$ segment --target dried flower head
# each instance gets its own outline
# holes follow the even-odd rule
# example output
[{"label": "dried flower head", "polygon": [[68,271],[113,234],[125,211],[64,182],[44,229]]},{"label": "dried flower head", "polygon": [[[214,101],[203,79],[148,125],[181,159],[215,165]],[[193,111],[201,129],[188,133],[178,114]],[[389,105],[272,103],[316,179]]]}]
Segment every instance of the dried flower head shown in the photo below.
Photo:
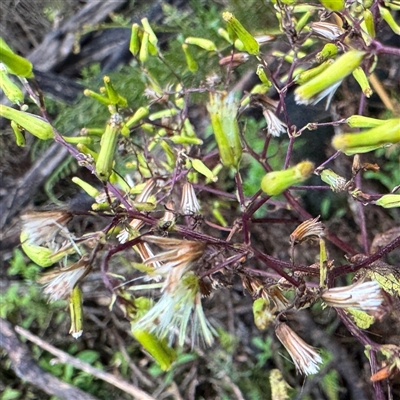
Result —
[{"label": "dried flower head", "polygon": [[322,237],[323,235],[324,227],[319,220],[319,216],[315,218],[307,220],[303,222],[291,233],[290,237],[290,241],[292,245],[296,244],[300,244],[306,241],[310,240],[314,240]]},{"label": "dried flower head", "polygon": [[224,57],[219,60],[219,65],[222,66],[230,66],[233,68],[235,68],[243,64],[248,61],[249,57],[250,56],[246,53],[235,53],[231,55],[229,55]]},{"label": "dried flower head", "polygon": [[275,331],[277,337],[289,353],[295,365],[298,372],[308,375],[315,374],[320,370],[318,364],[322,364],[322,357],[318,354],[317,349],[309,345],[305,342],[285,323],[281,323],[276,326]]},{"label": "dried flower head", "polygon": [[63,299],[68,299],[77,283],[80,281],[89,273],[91,266],[88,262],[89,258],[86,254],[77,262],[66,267],[53,270],[44,274],[38,281],[44,285],[44,293],[49,295],[49,301],[55,301]]},{"label": "dried flower head", "polygon": [[339,37],[344,33],[339,26],[330,23],[324,22],[315,22],[311,24],[311,29],[313,33],[317,35],[325,38],[331,41],[335,40]]},{"label": "dried flower head", "polygon": [[197,214],[200,210],[200,205],[197,199],[193,186],[190,182],[186,182],[183,187],[182,190],[181,206],[181,210],[183,214]]},{"label": "dried flower head", "polygon": [[160,338],[168,337],[170,342],[172,342],[178,330],[178,337],[179,345],[183,346],[190,319],[191,321],[191,340],[193,345],[197,336],[201,336],[207,345],[213,344],[213,338],[217,334],[205,317],[201,302],[200,284],[200,280],[193,272],[189,271],[182,275],[179,284],[174,286],[172,290],[165,291],[158,303],[149,310],[133,327],[134,330],[142,329],[147,331],[156,333]]},{"label": "dried flower head", "polygon": [[342,308],[351,308],[366,311],[374,312],[379,311],[383,303],[384,299],[380,286],[376,281],[369,281],[365,282],[359,281],[349,286],[340,287],[328,289],[322,291],[321,297],[326,304],[333,307]]},{"label": "dried flower head", "polygon": [[45,211],[43,212],[30,212],[21,216],[22,222],[22,231],[26,233],[27,240],[30,244],[34,244],[39,246],[45,243],[51,243],[61,231],[68,235],[68,231],[65,225],[72,219],[72,215],[66,211]]},{"label": "dried flower head", "polygon": [[263,114],[267,123],[267,127],[268,133],[269,133],[273,136],[278,137],[281,133],[286,132],[287,125],[280,120],[275,114],[274,112],[268,109],[264,109]]},{"label": "dried flower head", "polygon": [[148,243],[153,243],[167,250],[145,260],[143,261],[148,265],[156,265],[154,273],[166,277],[163,290],[174,292],[175,288],[179,286],[182,275],[189,271],[193,263],[199,259],[202,256],[205,249],[205,244],[199,242],[155,236],[147,236],[142,239]]}]

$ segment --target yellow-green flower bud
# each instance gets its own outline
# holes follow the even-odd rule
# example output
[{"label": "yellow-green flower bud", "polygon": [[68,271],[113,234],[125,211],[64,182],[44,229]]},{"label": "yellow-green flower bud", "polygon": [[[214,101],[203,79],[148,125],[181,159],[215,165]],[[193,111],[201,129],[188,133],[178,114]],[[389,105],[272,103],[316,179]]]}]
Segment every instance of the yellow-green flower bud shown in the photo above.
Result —
[{"label": "yellow-green flower bud", "polygon": [[191,159],[191,164],[194,170],[201,174],[215,183],[218,179],[218,177],[214,175],[214,174],[201,160],[197,159]]},{"label": "yellow-green flower bud", "polygon": [[42,267],[48,267],[53,265],[54,261],[52,261],[50,257],[52,256],[53,252],[51,249],[33,244],[29,242],[29,237],[27,232],[22,231],[20,236],[21,246],[26,255],[30,258],[33,262]]},{"label": "yellow-green flower bud", "polygon": [[336,45],[332,43],[327,43],[319,53],[317,53],[316,58],[317,63],[321,63],[337,55],[338,49],[337,45]]},{"label": "yellow-green flower bud", "polygon": [[258,298],[253,303],[253,310],[254,322],[259,330],[264,330],[273,322],[275,318],[274,314],[270,311],[270,300],[263,298]]},{"label": "yellow-green flower bud", "polygon": [[69,333],[76,339],[82,335],[83,331],[83,309],[82,292],[78,286],[75,286],[72,291],[70,299],[70,309],[71,327]]},{"label": "yellow-green flower bud", "polygon": [[329,94],[334,86],[340,83],[343,79],[354,71],[360,64],[366,52],[355,50],[350,50],[350,51],[342,55],[332,64],[318,75],[305,84],[299,87],[295,91],[295,99],[298,104],[311,104],[317,102],[324,96]]},{"label": "yellow-green flower bud", "polygon": [[104,133],[101,138],[100,147],[98,158],[96,162],[96,171],[99,178],[103,181],[107,181],[110,176],[112,171],[112,167],[114,159],[114,155],[117,143],[123,120],[120,114],[116,113],[110,116],[110,118],[108,122]]},{"label": "yellow-green flower bud", "polygon": [[189,37],[185,39],[185,43],[188,44],[195,45],[205,50],[210,51],[216,51],[217,49],[216,45],[210,40],[202,38],[194,37]]},{"label": "yellow-green flower bud", "polygon": [[157,338],[157,336],[142,329],[132,329],[132,335],[155,360],[163,371],[168,371],[171,367],[176,358],[176,354],[174,350],[170,347],[168,345],[166,340]]},{"label": "yellow-green flower bud", "polygon": [[89,156],[85,162],[90,163],[92,162],[93,164],[98,158],[98,153],[94,151],[88,147],[81,143],[78,143],[76,146],[79,151],[84,154]]},{"label": "yellow-green flower bud", "polygon": [[4,105],[0,105],[0,116],[1,116],[15,122],[24,129],[28,131],[32,134],[40,139],[45,140],[49,139],[54,137],[53,129],[50,124],[45,121],[39,117],[32,114],[17,110],[10,107]]},{"label": "yellow-green flower bud", "polygon": [[313,13],[314,12],[308,11],[299,19],[295,27],[296,32],[300,32],[304,27],[307,23],[310,17]]},{"label": "yellow-green flower bud", "polygon": [[322,72],[327,69],[330,65],[334,63],[334,61],[335,60],[329,59],[316,67],[315,67],[302,72],[295,77],[295,82],[301,85],[304,84],[309,81],[313,78],[317,76]]},{"label": "yellow-green flower bud", "polygon": [[336,135],[331,142],[334,148],[343,152],[348,155],[352,155],[352,154],[368,152],[384,146],[400,142],[400,118],[386,120],[385,123],[376,127],[361,133],[347,133]]},{"label": "yellow-green flower bud", "polygon": [[15,135],[16,140],[16,144],[20,147],[25,147],[26,143],[24,134],[22,130],[20,128],[18,124],[13,121],[11,121],[11,126]]},{"label": "yellow-green flower bud", "polygon": [[84,181],[78,177],[72,177],[72,182],[76,184],[82,188],[90,197],[95,198],[100,194],[99,190],[94,187],[85,181]]},{"label": "yellow-green flower bud", "polygon": [[224,12],[222,16],[227,23],[229,36],[234,36],[229,33],[233,31],[237,38],[243,43],[244,49],[246,51],[250,54],[259,55],[259,45],[255,38],[246,30],[240,22],[236,19],[232,13],[228,12]]},{"label": "yellow-green flower bud", "polygon": [[110,79],[109,76],[104,76],[103,80],[105,85],[106,93],[108,97],[111,101],[111,104],[116,105],[118,105],[122,107],[126,107],[127,106],[127,102],[126,98],[118,94],[118,93],[112,84]]},{"label": "yellow-green flower bud", "polygon": [[181,45],[184,52],[187,65],[190,72],[196,72],[198,69],[198,64],[194,58],[193,57],[189,49],[189,46],[185,43]]},{"label": "yellow-green flower bud", "polygon": [[387,8],[380,6],[379,5],[379,10],[382,17],[389,26],[393,31],[395,34],[400,35],[400,27],[395,20],[391,13]]},{"label": "yellow-green flower bud", "polygon": [[168,140],[169,140],[176,144],[185,144],[198,145],[202,145],[203,143],[204,142],[200,139],[196,137],[192,137],[182,136],[176,135],[178,136],[173,136],[168,138]]},{"label": "yellow-green flower bud", "polygon": [[332,191],[337,192],[341,192],[346,190],[346,186],[347,182],[346,179],[337,174],[333,171],[330,169],[325,169],[321,172],[320,176],[322,181],[328,184],[332,190]]},{"label": "yellow-green flower bud", "polygon": [[233,94],[227,95],[227,92],[217,92],[213,93],[210,93],[210,101],[207,106],[207,109],[210,115],[211,122],[216,140],[219,150],[221,160],[224,165],[238,170],[239,164],[242,154],[242,147],[239,135],[239,128],[236,117],[238,108],[238,105],[234,99]]},{"label": "yellow-green flower bud", "polygon": [[15,75],[27,78],[32,78],[33,76],[32,66],[31,62],[24,58],[14,53],[12,50],[0,36],[0,62],[4,63],[7,67],[9,73],[15,74]]},{"label": "yellow-green flower bud", "polygon": [[218,32],[219,35],[229,43],[232,44],[232,40],[229,35],[229,34],[225,29],[221,28],[219,28],[217,32]]},{"label": "yellow-green flower bud", "polygon": [[375,30],[375,23],[374,18],[372,13],[369,9],[365,9],[363,13],[364,20],[363,21],[362,25],[363,29],[365,26],[365,29],[371,38],[375,38],[376,35]]},{"label": "yellow-green flower bud", "polygon": [[374,203],[384,208],[389,208],[400,207],[400,194],[388,194],[383,196]]},{"label": "yellow-green flower bud", "polygon": [[345,4],[345,1],[343,0],[320,0],[320,3],[326,8],[331,11],[340,11],[344,8]]},{"label": "yellow-green flower bud", "polygon": [[156,112],[148,116],[150,121],[154,121],[163,118],[170,118],[178,114],[178,110],[174,108],[170,108],[172,109],[167,109]]},{"label": "yellow-green flower bud", "polygon": [[302,182],[309,178],[313,172],[314,168],[314,164],[309,161],[303,161],[293,167],[286,170],[276,171],[270,172],[266,174],[263,178],[261,182],[261,188],[267,195],[272,196],[278,195],[291,186]]},{"label": "yellow-green flower bud", "polygon": [[371,128],[379,126],[387,122],[387,120],[383,120],[367,117],[360,115],[354,115],[346,119],[346,123],[352,128]]},{"label": "yellow-green flower bud", "polygon": [[371,88],[367,77],[364,71],[361,67],[357,67],[352,73],[353,76],[356,80],[360,86],[365,96],[368,98],[373,94],[373,92]]},{"label": "yellow-green flower bud", "polygon": [[154,32],[149,23],[147,18],[143,18],[141,21],[144,31],[148,33],[149,35],[149,43],[151,43],[157,50],[157,45],[158,41],[157,37]]},{"label": "yellow-green flower bud", "polygon": [[112,100],[107,97],[103,95],[92,91],[88,89],[85,89],[83,93],[84,93],[85,96],[90,97],[94,99],[102,104],[107,105],[107,106],[112,104]]},{"label": "yellow-green flower bud", "polygon": [[149,55],[149,34],[148,32],[144,32],[142,38],[139,54],[139,59],[141,63],[145,63],[148,59]]},{"label": "yellow-green flower bud", "polygon": [[132,24],[131,33],[130,43],[129,50],[132,54],[134,56],[135,56],[139,53],[140,47],[139,29],[139,25],[137,23],[133,23],[135,24]]},{"label": "yellow-green flower bud", "polygon": [[141,107],[136,110],[136,112],[126,121],[125,125],[129,128],[136,124],[137,123],[142,119],[146,117],[149,113],[149,108],[147,107]]},{"label": "yellow-green flower bud", "polygon": [[261,63],[257,67],[256,73],[263,84],[269,87],[273,86],[272,85],[265,72],[264,67]]},{"label": "yellow-green flower bud", "polygon": [[4,94],[13,104],[22,105],[24,101],[24,95],[21,89],[9,78],[6,67],[3,63],[0,63],[0,88],[4,93]]}]

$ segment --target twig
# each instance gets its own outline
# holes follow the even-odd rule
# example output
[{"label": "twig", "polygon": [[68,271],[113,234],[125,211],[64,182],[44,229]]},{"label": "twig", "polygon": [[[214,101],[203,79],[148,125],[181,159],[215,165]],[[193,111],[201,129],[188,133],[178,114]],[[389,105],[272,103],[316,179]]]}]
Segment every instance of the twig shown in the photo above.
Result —
[{"label": "twig", "polygon": [[19,378],[39,388],[48,394],[66,400],[74,399],[87,400],[97,400],[97,398],[71,385],[60,380],[51,374],[46,372],[37,365],[36,361],[32,358],[31,353],[27,345],[20,341],[11,323],[4,319],[0,319],[0,346],[6,351],[11,363],[13,369]]},{"label": "twig", "polygon": [[[131,395],[138,400],[155,400],[154,398],[139,388],[110,374],[100,370],[60,350],[49,344],[30,332],[16,325],[15,331],[23,336],[33,343],[57,357],[61,363],[69,364],[76,368],[92,375],[97,378],[102,380],[114,386]],[[82,397],[76,396],[72,396],[67,399],[76,398],[83,399]]]}]

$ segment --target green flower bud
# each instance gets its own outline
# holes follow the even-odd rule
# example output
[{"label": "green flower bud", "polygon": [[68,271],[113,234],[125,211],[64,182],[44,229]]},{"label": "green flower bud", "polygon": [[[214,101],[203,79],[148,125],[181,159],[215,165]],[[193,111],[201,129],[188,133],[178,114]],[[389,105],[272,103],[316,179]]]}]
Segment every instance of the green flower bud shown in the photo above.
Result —
[{"label": "green flower bud", "polygon": [[273,322],[275,318],[274,314],[270,311],[270,300],[263,298],[258,298],[253,303],[253,310],[254,322],[259,330],[264,330]]},{"label": "green flower bud", "polygon": [[332,190],[332,191],[337,192],[341,192],[346,190],[346,186],[347,182],[346,179],[340,176],[330,169],[325,169],[321,172],[320,176],[322,181],[328,184]]},{"label": "green flower bud", "polygon": [[375,23],[374,18],[372,13],[369,9],[365,9],[363,13],[364,20],[362,24],[362,27],[365,27],[365,29],[371,38],[375,38],[376,35],[375,30]]},{"label": "green flower bud", "polygon": [[31,78],[34,76],[32,70],[32,64],[26,59],[14,53],[11,48],[7,45],[5,41],[0,37],[0,62],[4,63],[7,67],[8,71],[9,72],[16,75],[27,78]]},{"label": "green flower bud", "polygon": [[29,242],[29,237],[27,231],[22,231],[20,236],[21,246],[26,255],[30,258],[33,262],[42,267],[47,267],[52,266],[54,262],[50,258],[54,252],[48,248],[36,245]]},{"label": "green flower bud", "polygon": [[317,53],[316,58],[317,63],[321,63],[337,55],[338,49],[337,45],[336,45],[332,43],[327,43],[319,53]]},{"label": "green flower bud", "polygon": [[176,144],[183,144],[202,145],[203,143],[204,142],[200,139],[196,137],[192,137],[182,136],[176,135],[178,136],[173,136],[168,138],[168,140],[169,140]]},{"label": "green flower bud", "polygon": [[125,125],[129,128],[136,124],[137,123],[142,119],[146,117],[149,113],[149,108],[147,107],[141,107],[136,110],[136,112],[126,121]]},{"label": "green flower bud", "polygon": [[229,43],[232,44],[232,40],[229,35],[229,34],[225,29],[221,28],[219,28],[217,32],[218,32],[219,35]]},{"label": "green flower bud", "polygon": [[269,87],[273,86],[272,85],[265,72],[264,67],[261,63],[257,67],[256,73],[263,84]]},{"label": "green flower bud", "polygon": [[71,327],[69,333],[76,339],[82,335],[83,331],[83,309],[82,292],[78,286],[75,286],[72,291],[70,299],[70,303],[69,307],[70,309]]},{"label": "green flower bud", "polygon": [[297,23],[295,27],[296,32],[300,32],[304,27],[307,23],[310,17],[310,16],[314,13],[310,11],[305,13],[304,14]]},{"label": "green flower bud", "polygon": [[367,77],[364,71],[361,67],[357,67],[352,73],[353,76],[356,80],[360,86],[365,96],[368,98],[373,94],[373,92],[371,88]]},{"label": "green flower bud", "polygon": [[112,104],[112,100],[109,98],[103,95],[92,91],[88,89],[85,89],[84,92],[83,92],[86,97],[90,97],[94,99],[102,104],[107,105],[107,106]]},{"label": "green flower bud", "polygon": [[214,182],[218,181],[218,177],[214,175],[214,174],[201,160],[197,159],[191,159],[191,164],[194,170],[201,174],[207,178]]},{"label": "green flower bud", "polygon": [[93,198],[95,198],[101,193],[96,188],[84,181],[78,177],[72,177],[72,182],[76,184],[82,188],[87,194]]},{"label": "green flower bud", "polygon": [[374,203],[384,208],[389,208],[400,207],[400,194],[388,194],[383,196]]},{"label": "green flower bud", "polygon": [[147,18],[143,18],[141,21],[144,31],[148,33],[149,35],[149,43],[152,45],[157,49],[158,39],[150,25]]},{"label": "green flower bud", "polygon": [[176,354],[174,350],[170,347],[168,345],[166,340],[157,338],[157,336],[142,329],[136,329],[132,331],[132,335],[155,360],[163,371],[167,371],[171,369],[172,365],[176,358]]},{"label": "green flower bud", "polygon": [[320,3],[326,8],[331,11],[340,11],[344,8],[345,4],[345,1],[343,0],[320,0]]},{"label": "green flower bud", "polygon": [[327,69],[330,65],[334,63],[334,61],[335,60],[329,59],[316,67],[315,67],[302,72],[295,77],[295,82],[301,85],[304,84],[309,81],[313,78],[317,76],[322,72]]},{"label": "green flower bud", "polygon": [[181,45],[184,52],[187,65],[190,72],[196,72],[198,69],[198,65],[196,61],[193,57],[189,49],[189,46],[185,43]]},{"label": "green flower bud", "polygon": [[110,78],[108,76],[104,76],[103,79],[105,86],[107,95],[113,105],[118,105],[122,107],[126,107],[127,105],[127,99],[118,94],[111,82]]},{"label": "green flower bud", "polygon": [[135,56],[139,53],[140,47],[139,29],[139,25],[137,23],[133,23],[135,24],[132,24],[131,33],[130,43],[129,50],[132,54],[134,56]]},{"label": "green flower bud", "polygon": [[50,124],[45,121],[39,117],[32,114],[17,110],[10,107],[4,105],[0,105],[0,116],[1,116],[15,122],[24,129],[28,131],[32,134],[40,139],[45,140],[49,139],[54,137],[53,129]]},{"label": "green flower bud", "polygon": [[188,44],[195,45],[205,50],[210,51],[216,51],[217,49],[215,44],[210,40],[202,38],[193,37],[189,37],[185,39],[185,43]]},{"label": "green flower bud", "polygon": [[255,38],[246,30],[240,22],[236,19],[232,13],[228,12],[224,12],[222,16],[227,23],[229,36],[232,37],[231,32],[233,32],[239,40],[243,43],[244,49],[246,51],[250,54],[259,55],[259,45]]},{"label": "green flower bud", "polygon": [[123,121],[121,115],[116,113],[111,116],[109,122],[108,122],[104,133],[101,138],[100,147],[98,158],[96,162],[96,171],[99,178],[103,181],[107,181],[110,176],[112,171],[112,167],[114,159],[114,155],[117,143],[119,134],[121,130],[122,122]]},{"label": "green flower bud", "polygon": [[336,88],[344,78],[353,72],[360,64],[365,54],[365,52],[354,50],[350,50],[350,51],[342,55],[332,64],[327,68],[308,82],[295,90],[295,99],[298,104],[315,104],[324,97],[332,93],[332,90]]},{"label": "green flower bud", "polygon": [[239,128],[236,117],[238,106],[231,93],[229,96],[226,92],[216,92],[214,93],[210,93],[210,101],[207,106],[207,109],[210,115],[211,122],[216,140],[219,150],[221,160],[224,165],[238,170],[240,161],[242,154],[242,147],[239,135]]},{"label": "green flower bud", "polygon": [[295,166],[286,170],[276,171],[270,172],[266,174],[263,178],[261,182],[261,188],[266,194],[270,196],[274,196],[278,195],[291,186],[302,182],[309,178],[313,172],[314,168],[314,164],[309,161],[303,161]]},{"label": "green flower bud", "polygon": [[20,147],[25,147],[26,143],[24,134],[22,130],[20,128],[18,124],[13,121],[11,121],[11,126],[15,135],[16,139],[16,144]]},{"label": "green flower bud", "polygon": [[400,27],[397,23],[393,17],[391,13],[387,8],[380,6],[379,5],[379,10],[382,17],[386,22],[395,34],[400,35]]},{"label": "green flower bud", "polygon": [[154,121],[163,118],[170,118],[178,114],[178,110],[174,108],[170,109],[167,109],[156,112],[148,116],[150,121]]},{"label": "green flower bud", "polygon": [[4,94],[13,104],[22,105],[24,101],[24,95],[22,91],[8,76],[6,68],[4,64],[0,63],[0,88],[4,93]]},{"label": "green flower bud", "polygon": [[387,122],[387,120],[381,120],[360,115],[354,115],[346,119],[346,123],[352,128],[371,128],[379,126]]},{"label": "green flower bud", "polygon": [[385,123],[361,133],[347,133],[336,135],[331,142],[334,148],[343,152],[347,155],[352,155],[352,154],[368,152],[384,146],[400,142],[400,118],[386,120]]},{"label": "green flower bud", "polygon": [[144,32],[142,38],[139,54],[139,59],[141,63],[145,63],[147,60],[149,56],[149,34],[148,32]]}]

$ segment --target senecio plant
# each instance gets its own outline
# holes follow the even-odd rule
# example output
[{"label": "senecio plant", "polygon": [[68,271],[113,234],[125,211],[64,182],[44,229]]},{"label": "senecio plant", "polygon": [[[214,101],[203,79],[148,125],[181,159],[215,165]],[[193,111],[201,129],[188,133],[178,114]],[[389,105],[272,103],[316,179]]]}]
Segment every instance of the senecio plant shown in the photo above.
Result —
[{"label": "senecio plant", "polygon": [[[400,288],[394,267],[383,263],[382,258],[400,245],[400,238],[395,236],[372,254],[365,245],[363,254],[356,254],[354,248],[326,229],[319,216],[309,214],[295,194],[298,189],[342,191],[358,203],[360,216],[371,207],[400,208],[400,195],[396,187],[388,194],[365,193],[361,189],[362,173],[380,168],[375,164],[363,162],[363,153],[400,144],[400,118],[377,119],[362,115],[371,92],[370,79],[381,54],[400,56],[398,49],[385,46],[374,37],[377,23],[385,23],[398,35],[400,28],[392,17],[400,3],[379,0],[337,1],[324,0],[313,4],[292,0],[275,0],[272,5],[279,28],[272,37],[268,32],[253,32],[228,11],[222,14],[216,38],[187,37],[182,40],[182,58],[186,63],[186,75],[196,77],[199,84],[195,88],[173,72],[168,85],[163,86],[151,69],[151,61],[157,59],[169,68],[152,27],[146,19],[132,26],[130,50],[146,81],[143,97],[149,99],[146,105],[129,104],[123,90],[117,90],[110,77],[104,76],[104,85],[98,92],[88,89],[83,93],[103,105],[110,118],[103,129],[84,127],[78,137],[63,136],[49,119],[42,96],[33,86],[34,78],[30,62],[14,53],[3,40],[0,44],[0,84],[4,93],[16,107],[0,105],[0,115],[10,120],[18,146],[25,146],[25,135],[31,134],[42,140],[51,139],[66,147],[82,166],[90,170],[101,183],[96,187],[76,177],[72,181],[92,197],[91,213],[108,217],[108,223],[102,230],[75,237],[66,226],[73,216],[69,211],[30,212],[22,216],[21,245],[27,256],[45,270],[40,280],[50,301],[66,299],[70,306],[72,335],[78,339],[83,331],[83,320],[81,283],[92,270],[100,268],[104,284],[112,295],[112,306],[121,307],[131,324],[131,333],[164,370],[170,369],[176,357],[176,347],[199,342],[211,347],[219,332],[203,308],[203,299],[222,287],[229,287],[234,279],[240,279],[244,289],[253,299],[254,322],[261,331],[273,325],[276,336],[288,352],[299,374],[317,374],[323,362],[319,350],[307,343],[291,328],[290,315],[311,306],[336,310],[341,321],[363,345],[371,366],[371,379],[377,400],[384,397],[382,382],[400,369],[400,347],[395,344],[377,344],[364,331],[390,311],[391,296],[399,296]],[[352,75],[358,83],[359,114],[323,124],[310,123],[303,127],[292,126],[285,100],[286,94],[293,88],[296,104],[311,105],[325,101],[328,109],[336,90]],[[270,255],[253,242],[252,230],[255,224],[268,224],[269,218],[254,218],[264,205],[289,209],[298,224],[288,239],[288,260],[283,260]],[[331,143],[336,152],[319,167],[306,159],[293,164],[291,157],[296,140],[325,124],[339,127]],[[267,124],[262,131],[264,146],[260,151],[245,139],[246,111],[250,108],[260,108]],[[207,142],[187,115],[193,96],[203,96],[212,133]],[[235,93],[232,87],[234,69],[248,62],[259,80],[249,92]],[[258,163],[265,172],[260,178],[258,190],[249,195],[244,191],[243,178],[249,160]],[[295,261],[294,247],[311,241],[320,248],[319,257],[313,265],[301,265]],[[267,156],[269,147],[286,139],[289,144],[280,168],[272,168]],[[353,157],[352,179],[346,179],[327,166],[336,157]],[[349,260],[346,265],[329,258],[327,243],[338,248]],[[200,62],[217,59],[220,67],[199,78]],[[271,42],[279,37],[290,43],[292,49],[285,54],[272,49]],[[121,256],[130,266],[129,279],[113,270]],[[29,114],[22,87],[39,108],[40,115]],[[267,54],[280,61],[280,67],[273,71],[264,59]],[[321,178],[320,186],[300,186],[314,174]],[[347,286],[338,285],[338,278],[346,276],[354,281]],[[235,205],[235,212],[228,216],[222,208],[228,203]],[[218,187],[219,178],[229,183]]]}]

